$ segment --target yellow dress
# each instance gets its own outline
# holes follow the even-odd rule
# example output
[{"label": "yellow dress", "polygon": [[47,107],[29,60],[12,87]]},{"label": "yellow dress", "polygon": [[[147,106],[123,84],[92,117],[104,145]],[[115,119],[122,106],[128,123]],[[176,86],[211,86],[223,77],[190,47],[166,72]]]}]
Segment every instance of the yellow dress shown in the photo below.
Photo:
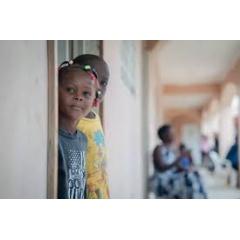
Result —
[{"label": "yellow dress", "polygon": [[106,166],[106,150],[103,130],[100,118],[95,112],[95,119],[91,119],[85,118],[81,119],[77,127],[81,131],[87,136],[88,141],[87,160],[86,164],[87,180],[87,199],[94,199],[109,198],[109,191],[108,176]]}]

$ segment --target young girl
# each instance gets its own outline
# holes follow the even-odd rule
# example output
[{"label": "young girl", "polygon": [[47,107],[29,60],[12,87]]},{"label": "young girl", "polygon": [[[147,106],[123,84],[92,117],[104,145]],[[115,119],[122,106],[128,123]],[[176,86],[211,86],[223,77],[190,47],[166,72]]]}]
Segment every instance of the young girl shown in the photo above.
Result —
[{"label": "young girl", "polygon": [[86,184],[85,161],[85,156],[87,148],[87,138],[83,133],[77,130],[77,125],[80,119],[87,115],[91,109],[95,98],[98,87],[97,78],[97,73],[88,66],[76,65],[71,61],[69,62],[63,62],[60,66],[58,75],[59,81],[59,130],[58,135],[59,139],[58,146],[58,198],[70,198],[81,199],[86,198],[85,190]]},{"label": "young girl", "polygon": [[[78,125],[78,129],[84,133],[85,133],[88,139],[87,164],[87,193],[88,198],[93,199],[109,198],[108,174],[106,168],[106,152],[104,136],[101,121],[98,115],[94,111],[90,111],[88,115],[80,121]],[[101,57],[94,55],[89,54],[81,55],[74,59],[74,63],[83,65],[87,64],[89,65],[98,72],[99,91],[97,96],[100,103],[101,102],[106,92],[109,78],[109,69],[107,64]]]}]

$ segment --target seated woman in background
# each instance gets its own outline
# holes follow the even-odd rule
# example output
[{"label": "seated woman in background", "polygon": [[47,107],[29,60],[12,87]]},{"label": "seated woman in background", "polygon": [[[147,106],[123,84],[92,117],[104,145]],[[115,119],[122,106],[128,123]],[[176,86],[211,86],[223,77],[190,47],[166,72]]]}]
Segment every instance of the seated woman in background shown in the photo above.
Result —
[{"label": "seated woman in background", "polygon": [[207,198],[201,179],[198,173],[190,168],[182,165],[182,160],[190,157],[188,151],[176,152],[173,147],[174,139],[174,131],[171,125],[165,125],[160,127],[158,131],[158,135],[163,144],[157,145],[153,153],[153,162],[155,170],[154,176],[153,178],[155,194],[157,198],[176,199],[184,199],[203,198]]}]

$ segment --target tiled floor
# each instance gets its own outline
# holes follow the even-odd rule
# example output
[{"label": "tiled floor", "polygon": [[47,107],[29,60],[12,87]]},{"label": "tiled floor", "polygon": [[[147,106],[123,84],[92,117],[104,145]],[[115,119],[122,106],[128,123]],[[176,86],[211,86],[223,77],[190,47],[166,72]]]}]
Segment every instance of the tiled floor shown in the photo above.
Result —
[{"label": "tiled floor", "polygon": [[[236,183],[237,177],[236,172],[232,172],[229,178],[228,177],[229,174],[224,170],[220,170],[216,173],[213,174],[204,169],[199,169],[199,171],[203,179],[207,191],[208,199],[240,199],[240,189],[236,189]],[[154,194],[150,193],[148,198],[155,198]],[[229,185],[229,183],[228,179],[232,179],[231,180]]]},{"label": "tiled floor", "polygon": [[222,172],[223,173],[212,174],[208,172],[205,170],[200,170],[205,183],[209,199],[240,199],[240,189],[236,188],[236,179],[237,175],[233,172],[231,175],[231,185],[227,184],[227,178],[226,173]]},{"label": "tiled floor", "polygon": [[209,189],[208,194],[208,198],[211,199],[240,199],[240,190],[235,188],[231,188],[224,187],[220,188],[213,188]]}]

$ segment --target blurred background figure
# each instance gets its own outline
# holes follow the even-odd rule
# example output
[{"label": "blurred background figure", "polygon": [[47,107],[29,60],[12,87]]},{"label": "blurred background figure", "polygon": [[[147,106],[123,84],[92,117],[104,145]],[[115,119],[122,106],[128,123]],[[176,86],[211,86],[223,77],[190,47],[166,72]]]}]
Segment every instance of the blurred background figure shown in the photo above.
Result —
[{"label": "blurred background figure", "polygon": [[227,156],[226,154],[226,159],[230,161],[233,168],[238,171],[238,134],[235,139],[235,141],[233,145],[232,145],[228,151]]},{"label": "blurred background figure", "polygon": [[191,150],[187,149],[185,144],[184,143],[180,143],[179,147],[179,151],[182,156],[183,156],[181,161],[181,165],[185,168],[191,168],[189,167],[193,166],[193,161],[191,153]]},{"label": "blurred background figure", "polygon": [[210,142],[207,136],[203,135],[201,137],[201,143],[200,143],[202,159],[202,167],[206,167],[209,171],[213,172],[214,170],[214,164],[211,158],[210,159],[211,146]]},{"label": "blurred background figure", "polygon": [[191,156],[189,150],[185,150],[185,146],[181,146],[181,152],[174,149],[173,145],[175,138],[174,130],[171,125],[164,125],[158,129],[158,134],[159,138],[162,142],[161,144],[156,146],[153,155],[153,162],[155,170],[154,176],[152,178],[152,187],[155,194],[156,198],[177,199],[185,199],[202,198],[206,198],[206,193],[203,186],[202,181],[199,174],[190,167],[192,163]]},{"label": "blurred background figure", "polygon": [[218,155],[219,153],[219,137],[217,133],[215,133],[214,136],[214,144],[213,151],[217,153]]}]

